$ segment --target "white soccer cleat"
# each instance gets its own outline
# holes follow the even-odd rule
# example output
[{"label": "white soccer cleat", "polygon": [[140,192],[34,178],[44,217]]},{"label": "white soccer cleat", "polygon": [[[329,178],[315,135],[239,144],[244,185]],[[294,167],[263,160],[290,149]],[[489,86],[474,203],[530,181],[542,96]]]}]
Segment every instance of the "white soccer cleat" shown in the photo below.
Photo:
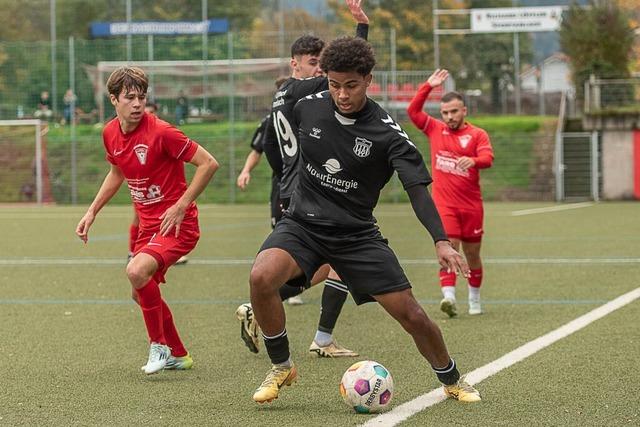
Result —
[{"label": "white soccer cleat", "polygon": [[239,306],[236,311],[236,316],[241,324],[241,338],[252,353],[259,353],[259,336],[261,332],[258,324],[254,317],[252,307],[250,303],[246,303]]},{"label": "white soccer cleat", "polygon": [[456,300],[451,298],[443,298],[440,304],[440,309],[445,313],[451,318],[457,316],[457,313]]},{"label": "white soccer cleat", "polygon": [[294,296],[289,298],[285,301],[290,305],[303,305],[304,303],[303,299],[299,296]]},{"label": "white soccer cleat", "polygon": [[144,371],[147,375],[156,373],[164,369],[169,358],[171,354],[171,351],[169,347],[163,344],[155,343],[151,343],[149,353],[149,357],[147,363],[143,368]]},{"label": "white soccer cleat", "polygon": [[479,299],[475,300],[469,299],[469,309],[468,311],[469,315],[479,315],[483,313],[481,306],[480,300]]}]

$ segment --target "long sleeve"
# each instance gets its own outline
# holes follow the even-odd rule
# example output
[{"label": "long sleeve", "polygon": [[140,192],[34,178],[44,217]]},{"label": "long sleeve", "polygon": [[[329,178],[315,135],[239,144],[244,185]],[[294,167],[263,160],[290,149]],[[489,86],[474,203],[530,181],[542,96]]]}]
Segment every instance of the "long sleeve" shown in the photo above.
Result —
[{"label": "long sleeve", "polygon": [[435,243],[442,240],[449,240],[443,226],[440,216],[432,199],[426,187],[422,185],[416,185],[407,189],[406,191],[410,199],[415,215],[429,233]]},{"label": "long sleeve", "polygon": [[493,157],[492,153],[486,152],[482,153],[476,157],[472,157],[475,163],[475,167],[479,169],[482,169],[492,167]]},{"label": "long sleeve", "polygon": [[411,120],[419,129],[424,130],[425,127],[430,116],[423,111],[424,104],[432,88],[428,83],[424,83],[426,84],[421,85],[407,108],[407,112]]}]

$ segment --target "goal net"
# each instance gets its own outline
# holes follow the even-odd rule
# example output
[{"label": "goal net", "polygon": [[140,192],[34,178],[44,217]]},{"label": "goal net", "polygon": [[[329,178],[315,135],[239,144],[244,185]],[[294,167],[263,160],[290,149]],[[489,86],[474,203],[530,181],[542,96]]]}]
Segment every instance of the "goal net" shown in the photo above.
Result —
[{"label": "goal net", "polygon": [[46,123],[39,120],[0,120],[0,203],[11,203],[28,202],[35,203],[52,202],[49,174],[46,152],[46,134],[48,127]]},{"label": "goal net", "polygon": [[84,68],[92,83],[101,121],[105,120],[105,103],[108,98],[106,83],[109,74],[120,66],[131,65],[138,66],[145,70],[149,78],[149,98],[167,105],[183,96],[187,97],[193,107],[198,109],[197,114],[208,114],[215,113],[216,105],[228,106],[222,99],[232,97],[240,99],[239,107],[243,106],[248,114],[254,104],[262,108],[269,104],[275,90],[274,84],[277,77],[290,74],[289,58],[256,58],[256,59],[159,61],[137,61],[130,63],[119,61],[101,61],[94,66],[85,64]]}]

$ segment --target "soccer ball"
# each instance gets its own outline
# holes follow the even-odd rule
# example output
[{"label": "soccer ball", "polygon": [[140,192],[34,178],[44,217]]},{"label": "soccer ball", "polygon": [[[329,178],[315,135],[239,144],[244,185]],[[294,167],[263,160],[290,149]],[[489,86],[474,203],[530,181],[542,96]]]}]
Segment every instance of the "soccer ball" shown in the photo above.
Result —
[{"label": "soccer ball", "polygon": [[354,409],[357,413],[376,413],[386,410],[392,399],[393,391],[393,379],[390,372],[382,365],[374,361],[361,361],[354,364],[346,370],[342,378],[339,388],[341,394],[346,404]]}]

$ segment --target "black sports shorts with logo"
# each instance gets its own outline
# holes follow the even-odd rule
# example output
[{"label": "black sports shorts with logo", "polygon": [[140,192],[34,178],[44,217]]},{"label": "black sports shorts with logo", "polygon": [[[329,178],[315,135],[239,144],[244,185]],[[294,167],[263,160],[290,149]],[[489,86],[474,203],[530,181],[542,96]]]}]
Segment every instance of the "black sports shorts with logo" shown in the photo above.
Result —
[{"label": "black sports shorts with logo", "polygon": [[307,280],[311,279],[320,266],[329,263],[348,287],[357,305],[376,300],[372,296],[412,288],[395,254],[376,227],[359,232],[331,231],[298,222],[286,214],[262,245],[260,251],[272,248],[278,248],[284,250],[290,254],[304,273]]}]

